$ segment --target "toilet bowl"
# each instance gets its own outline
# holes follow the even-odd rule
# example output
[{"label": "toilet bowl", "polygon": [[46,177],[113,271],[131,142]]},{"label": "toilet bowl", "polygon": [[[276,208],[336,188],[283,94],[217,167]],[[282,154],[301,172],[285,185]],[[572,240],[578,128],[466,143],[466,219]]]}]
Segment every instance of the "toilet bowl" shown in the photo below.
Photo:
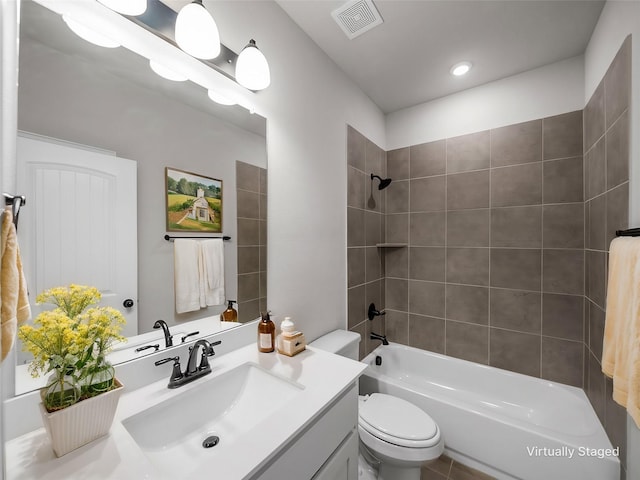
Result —
[{"label": "toilet bowl", "polygon": [[378,462],[378,480],[420,480],[421,466],[436,460],[444,451],[444,443],[438,427],[428,414],[408,401],[386,394],[376,393],[359,397],[359,410],[358,429],[362,448],[370,454],[362,457],[374,457]]},{"label": "toilet bowl", "polygon": [[[438,427],[428,414],[408,401],[386,394],[374,393],[359,397],[358,426],[360,441],[359,475],[361,480],[375,479],[377,474],[377,480],[420,480],[421,466],[437,459],[444,451],[444,442]],[[312,342],[310,346],[350,358],[354,360],[358,360],[360,335],[354,332],[335,330]]]}]

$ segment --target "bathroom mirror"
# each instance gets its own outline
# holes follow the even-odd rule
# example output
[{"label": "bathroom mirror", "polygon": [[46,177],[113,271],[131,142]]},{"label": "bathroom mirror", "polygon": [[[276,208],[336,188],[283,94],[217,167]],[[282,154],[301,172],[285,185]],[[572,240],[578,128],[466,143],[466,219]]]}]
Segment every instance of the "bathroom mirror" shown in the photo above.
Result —
[{"label": "bathroom mirror", "polygon": [[[266,189],[255,193],[243,190],[244,181],[236,176],[236,171],[245,176],[248,165],[261,173],[261,184],[266,185],[266,120],[238,106],[222,106],[211,101],[203,88],[188,81],[174,82],[158,76],[150,69],[148,60],[122,48],[102,48],[84,41],[72,32],[59,15],[30,0],[21,3],[18,121],[19,130],[108,152],[137,162],[137,261],[138,288],[136,304],[139,335],[131,341],[132,346],[148,339],[150,331],[161,336],[163,331],[152,329],[156,320],[164,318],[173,333],[185,334],[202,330],[202,335],[220,327],[217,319],[226,306],[220,305],[185,314],[176,314],[174,301],[173,244],[163,238],[166,233],[173,236],[182,234],[166,231],[165,191],[165,166],[223,180],[223,234],[232,237],[225,245],[225,276],[226,298],[239,301],[239,321],[251,321],[266,304],[266,267],[261,259],[256,272],[237,250],[247,247],[248,243],[239,238],[238,217],[244,217],[249,209],[244,202],[266,199]],[[21,223],[36,213],[28,201],[21,214]],[[250,253],[252,258],[265,259],[266,247],[261,246]],[[258,215],[259,231],[266,232],[266,216]],[[193,335],[186,341],[194,341],[199,335]]]}]

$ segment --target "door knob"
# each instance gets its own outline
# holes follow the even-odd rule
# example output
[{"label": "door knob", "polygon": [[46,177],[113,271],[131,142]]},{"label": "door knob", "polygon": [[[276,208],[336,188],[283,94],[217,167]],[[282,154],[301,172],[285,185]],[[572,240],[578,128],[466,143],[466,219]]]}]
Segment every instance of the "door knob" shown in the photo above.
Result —
[{"label": "door knob", "polygon": [[126,308],[132,308],[134,305],[134,301],[131,299],[125,299],[123,302],[123,306]]}]

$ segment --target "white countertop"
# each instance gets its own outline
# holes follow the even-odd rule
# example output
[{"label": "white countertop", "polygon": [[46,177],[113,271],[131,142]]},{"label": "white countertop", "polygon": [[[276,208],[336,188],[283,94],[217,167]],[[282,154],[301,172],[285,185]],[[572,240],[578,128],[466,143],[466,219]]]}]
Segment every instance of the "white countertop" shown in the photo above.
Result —
[{"label": "white countertop", "polygon": [[211,358],[212,373],[185,386],[172,390],[167,389],[168,378],[122,395],[110,434],[60,458],[55,457],[43,427],[6,443],[7,480],[62,480],[78,479],[87,480],[169,479],[163,472],[157,471],[122,424],[122,420],[177,395],[189,395],[189,391],[244,363],[251,362],[274,374],[284,377],[304,386],[295,401],[281,405],[242,439],[242,445],[235,455],[229,455],[229,450],[211,451],[211,461],[201,473],[191,465],[184,465],[184,478],[192,478],[199,474],[227,480],[251,478],[267,463],[270,457],[285,447],[288,441],[311,423],[316,415],[326,407],[357,379],[365,368],[365,364],[309,347],[293,358],[273,353],[258,353],[255,343],[221,356]]}]

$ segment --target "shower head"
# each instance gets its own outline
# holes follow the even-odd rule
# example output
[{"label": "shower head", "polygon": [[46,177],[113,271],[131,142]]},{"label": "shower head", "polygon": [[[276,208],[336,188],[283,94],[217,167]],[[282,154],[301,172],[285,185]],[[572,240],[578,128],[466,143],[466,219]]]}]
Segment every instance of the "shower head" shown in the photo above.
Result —
[{"label": "shower head", "polygon": [[383,179],[379,176],[372,173],[371,178],[372,182],[374,178],[377,178],[380,182],[378,189],[381,190],[389,186],[393,179],[389,178]]}]

